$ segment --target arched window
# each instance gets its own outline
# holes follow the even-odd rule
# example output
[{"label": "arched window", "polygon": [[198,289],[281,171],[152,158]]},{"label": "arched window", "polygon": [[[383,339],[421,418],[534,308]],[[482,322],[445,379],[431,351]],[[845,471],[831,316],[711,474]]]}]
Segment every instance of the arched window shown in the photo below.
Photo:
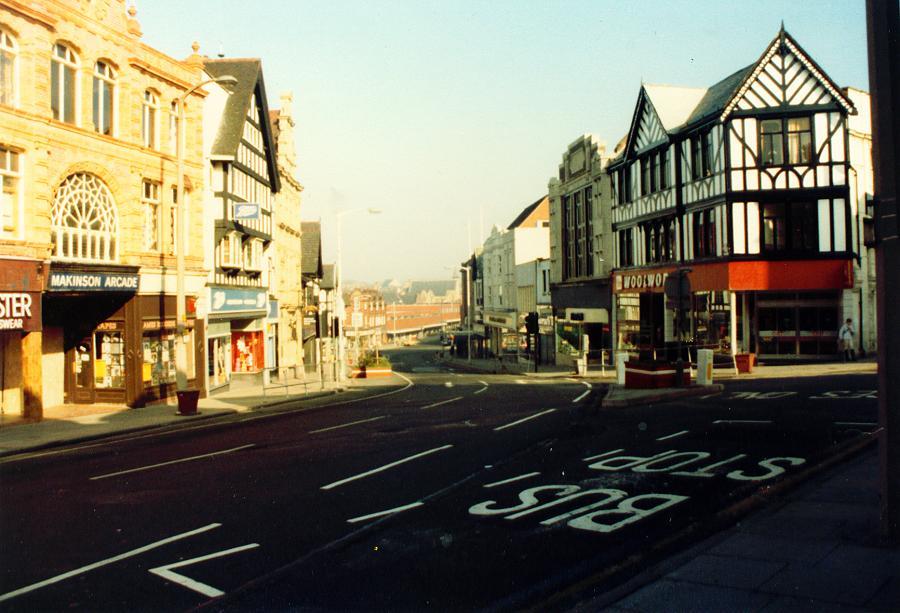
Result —
[{"label": "arched window", "polygon": [[158,144],[158,124],[157,126],[159,105],[158,97],[151,90],[146,90],[143,95],[142,118],[142,138],[144,146],[151,148],[157,148]]},{"label": "arched window", "polygon": [[75,173],[66,178],[57,190],[53,204],[51,220],[51,239],[53,246],[53,257],[59,260],[109,262],[117,260],[117,212],[115,203],[109,189],[97,176],[87,173]]},{"label": "arched window", "polygon": [[113,135],[115,74],[112,68],[103,61],[96,61],[93,77],[93,123],[95,131],[107,135]]},{"label": "arched window", "polygon": [[14,106],[17,101],[17,60],[18,50],[15,40],[5,31],[0,28],[0,104]]},{"label": "arched window", "polygon": [[76,76],[77,66],[77,58],[72,50],[61,44],[55,44],[51,61],[51,105],[54,119],[71,123],[76,123],[77,80]]}]

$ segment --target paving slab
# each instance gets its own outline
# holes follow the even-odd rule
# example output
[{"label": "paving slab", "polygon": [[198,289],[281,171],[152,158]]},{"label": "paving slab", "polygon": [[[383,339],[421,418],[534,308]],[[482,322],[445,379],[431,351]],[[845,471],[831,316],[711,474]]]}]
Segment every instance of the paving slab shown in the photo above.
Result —
[{"label": "paving slab", "polygon": [[766,582],[787,565],[787,563],[767,560],[759,560],[747,558],[704,554],[697,557],[668,575],[670,579],[742,589],[754,589]]},{"label": "paving slab", "polygon": [[789,565],[760,587],[760,591],[796,597],[820,600],[835,603],[863,607],[867,601],[871,600],[887,581],[883,575],[875,575],[848,568],[841,569],[837,572],[833,569],[820,566],[798,563]]},{"label": "paving slab", "polygon": [[737,611],[759,610],[773,599],[773,595],[724,587],[703,585],[695,583],[663,579],[643,588],[616,604],[617,607],[632,611],[643,612],[674,611],[684,612]]}]

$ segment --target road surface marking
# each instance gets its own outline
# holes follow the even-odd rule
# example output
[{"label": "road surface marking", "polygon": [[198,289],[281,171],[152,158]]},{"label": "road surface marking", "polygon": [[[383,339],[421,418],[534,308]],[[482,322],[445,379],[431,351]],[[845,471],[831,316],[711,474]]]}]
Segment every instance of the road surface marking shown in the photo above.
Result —
[{"label": "road surface marking", "polygon": [[359,474],[329,484],[321,487],[322,490],[329,490],[352,481],[370,476],[418,458],[440,451],[452,448],[453,444],[449,444],[443,446],[431,449],[408,457]]},{"label": "road surface marking", "polygon": [[425,505],[422,501],[413,503],[390,509],[366,515],[353,518],[347,520],[347,523],[356,523],[383,516],[392,514],[419,507]]},{"label": "road surface marking", "polygon": [[583,382],[579,380],[574,378],[569,377],[566,380],[576,383],[581,383]]},{"label": "road surface marking", "polygon": [[580,401],[588,395],[592,390],[588,389],[577,397],[571,402],[576,403]]},{"label": "road surface marking", "polygon": [[67,572],[37,583],[0,595],[0,602],[19,596],[93,570],[140,554],[176,541],[220,527],[221,523],[213,523],[206,526],[159,540],[139,548]]},{"label": "road surface marking", "polygon": [[487,382],[482,380],[478,380],[478,384],[479,383],[485,387],[488,387],[488,383]]},{"label": "road surface marking", "polygon": [[714,394],[710,394],[704,395],[699,397],[699,399],[708,399],[718,395],[717,393],[712,393]]},{"label": "road surface marking", "polygon": [[462,399],[462,396],[456,397],[446,400],[438,402],[421,407],[423,409],[427,409],[435,407],[442,405]]},{"label": "road surface marking", "polygon": [[[148,438],[160,437],[189,431],[221,427],[233,422],[227,421],[206,420],[205,422],[192,426],[181,426],[165,431],[129,436],[118,437],[114,440],[105,440],[100,443],[93,443],[55,450],[31,453],[24,452],[11,457],[0,457],[0,464],[10,463],[40,457],[66,454],[93,448],[102,447]],[[407,382],[406,386],[392,391],[331,403],[316,406],[315,408],[320,409],[346,405],[380,398],[404,392],[416,384],[402,373],[394,371],[393,374]],[[257,420],[276,415],[293,412],[303,412],[302,411],[278,411],[244,419],[240,421]]]},{"label": "road surface marking", "polygon": [[173,572],[171,569],[179,568],[211,559],[221,557],[260,546],[256,543],[245,545],[182,561],[150,569],[149,572],[196,592],[211,598],[222,596],[226,593],[213,587],[190,578],[184,575]]},{"label": "road surface marking", "polygon": [[477,395],[487,390],[489,388],[485,387],[482,387],[474,392],[473,394]]},{"label": "road surface marking", "polygon": [[681,436],[690,432],[687,430],[683,430],[672,434],[654,439],[657,441],[662,441],[667,440]]},{"label": "road surface marking", "polygon": [[584,381],[581,381],[581,383],[590,389],[592,388],[592,384],[588,382]]},{"label": "road surface marking", "polygon": [[716,424],[769,424],[773,423],[772,420],[716,420],[711,423]]},{"label": "road surface marking", "polygon": [[359,420],[343,424],[329,427],[322,428],[308,432],[308,434],[320,433],[337,429],[348,427],[359,424],[383,419],[387,416],[378,416],[370,418]]},{"label": "road surface marking", "polygon": [[537,413],[528,417],[515,421],[505,425],[494,428],[494,431],[499,431],[518,425],[536,418],[541,416],[555,411],[555,408],[551,408]]},{"label": "road surface marking", "polygon": [[90,480],[98,480],[116,476],[138,472],[152,469],[164,466],[191,461],[195,460],[229,453],[256,446],[255,444],[249,444],[238,447],[220,451],[184,458],[169,461],[116,472],[97,476],[90,477]]},{"label": "road surface marking", "polygon": [[448,381],[444,383],[444,385],[446,388],[450,388],[454,387],[454,384],[450,381]]},{"label": "road surface marking", "polygon": [[515,381],[517,384],[521,384],[523,385],[527,384],[527,381],[523,379],[518,379]]},{"label": "road surface marking", "polygon": [[514,482],[542,474],[539,472],[531,472],[514,477],[491,483],[483,485],[484,488],[491,488],[502,485]]},{"label": "road surface marking", "polygon": [[610,451],[596,455],[583,458],[582,457],[582,461],[588,462],[608,456],[617,453],[624,451],[625,450],[620,448]]},{"label": "road surface marking", "polygon": [[874,427],[878,425],[876,422],[843,422],[837,421],[833,424],[844,426],[857,426],[870,427]]}]

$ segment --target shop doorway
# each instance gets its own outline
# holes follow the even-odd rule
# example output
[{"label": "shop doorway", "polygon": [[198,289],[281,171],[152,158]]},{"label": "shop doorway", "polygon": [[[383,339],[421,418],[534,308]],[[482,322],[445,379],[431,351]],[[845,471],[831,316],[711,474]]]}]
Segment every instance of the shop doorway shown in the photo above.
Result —
[{"label": "shop doorway", "polygon": [[640,297],[640,327],[638,347],[641,352],[643,358],[655,358],[655,353],[661,353],[665,346],[664,295],[660,293],[642,293]]},{"label": "shop doorway", "polygon": [[837,353],[837,333],[840,323],[840,307],[839,294],[827,292],[807,293],[773,293],[757,295],[756,319],[758,323],[758,352],[762,357],[823,358],[833,358]]},{"label": "shop doorway", "polygon": [[95,403],[94,370],[92,357],[93,355],[93,340],[91,335],[84,337],[79,341],[68,351],[67,362],[72,365],[68,388],[70,402],[89,404]]}]

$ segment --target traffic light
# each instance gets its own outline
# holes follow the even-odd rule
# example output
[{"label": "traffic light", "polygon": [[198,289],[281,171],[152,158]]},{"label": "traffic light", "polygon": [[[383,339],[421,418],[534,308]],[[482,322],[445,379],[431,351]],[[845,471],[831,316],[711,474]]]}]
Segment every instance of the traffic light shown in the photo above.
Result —
[{"label": "traffic light", "polygon": [[538,314],[535,312],[528,312],[525,317],[525,322],[526,332],[529,334],[539,334]]}]

